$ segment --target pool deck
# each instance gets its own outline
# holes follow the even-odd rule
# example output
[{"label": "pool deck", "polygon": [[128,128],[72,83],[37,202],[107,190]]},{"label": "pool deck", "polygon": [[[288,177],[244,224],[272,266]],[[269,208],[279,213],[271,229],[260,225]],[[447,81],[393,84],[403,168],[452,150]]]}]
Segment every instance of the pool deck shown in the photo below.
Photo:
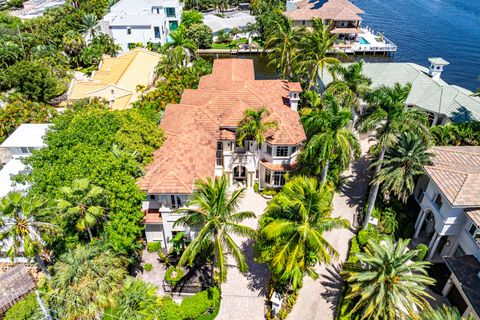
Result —
[{"label": "pool deck", "polygon": [[[397,46],[387,38],[383,35],[367,27],[363,27],[365,28],[361,28],[362,33],[359,33],[356,41],[347,41],[347,43],[337,44],[336,49],[340,50],[348,54],[367,53],[379,53],[386,54],[393,53],[397,51]],[[361,37],[369,43],[360,43]]]}]

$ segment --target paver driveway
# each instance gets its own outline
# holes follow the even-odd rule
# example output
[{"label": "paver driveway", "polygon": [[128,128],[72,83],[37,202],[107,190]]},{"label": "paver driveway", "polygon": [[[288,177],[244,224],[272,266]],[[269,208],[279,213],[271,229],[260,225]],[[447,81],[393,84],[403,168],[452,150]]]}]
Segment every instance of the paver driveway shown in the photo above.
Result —
[{"label": "paver driveway", "polygon": [[[266,292],[265,287],[269,277],[269,272],[265,265],[254,263],[253,258],[252,241],[243,237],[233,236],[236,243],[241,246],[245,253],[249,267],[249,271],[244,275],[237,269],[235,261],[231,256],[228,259],[229,265],[228,274],[226,283],[222,284],[222,299],[219,314],[216,319],[221,320],[258,320],[263,319],[264,301]],[[263,212],[266,206],[266,200],[257,194],[252,190],[248,188],[245,198],[241,200],[239,211],[253,211],[258,217],[253,219],[244,220],[242,224],[247,225],[255,229],[257,228],[258,219]]]},{"label": "paver driveway", "polygon": [[[316,270],[320,273],[320,277],[315,281],[309,277],[305,277],[303,286],[300,291],[298,300],[291,312],[287,318],[289,320],[311,320],[315,319],[330,320],[334,319],[335,311],[340,293],[341,279],[338,273],[340,263],[346,260],[349,246],[349,240],[353,237],[354,233],[350,230],[335,230],[324,234],[326,238],[340,254],[339,259],[330,266],[324,267],[320,267]],[[358,160],[354,162],[351,169],[342,175],[348,179],[345,183],[340,193],[335,193],[333,201],[333,217],[340,216],[347,219],[353,224],[355,214],[358,206],[363,200],[367,192],[369,180],[368,175],[368,170],[369,162],[366,156],[369,146],[368,140],[365,138],[361,140],[362,153],[362,157]]]}]

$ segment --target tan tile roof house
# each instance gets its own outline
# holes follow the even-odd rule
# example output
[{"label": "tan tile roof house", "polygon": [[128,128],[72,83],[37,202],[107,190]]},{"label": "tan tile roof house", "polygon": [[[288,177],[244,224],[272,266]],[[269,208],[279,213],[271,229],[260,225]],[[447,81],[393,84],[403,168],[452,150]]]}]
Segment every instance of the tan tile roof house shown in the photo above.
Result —
[{"label": "tan tile roof house", "polygon": [[279,127],[268,134],[267,143],[274,145],[296,145],[302,143],[306,137],[297,112],[290,107],[289,94],[293,91],[299,93],[301,89],[299,84],[281,80],[255,80],[253,64],[252,60],[242,59],[216,59],[214,63],[212,74],[204,76],[200,79],[198,89],[185,90],[179,104],[168,105],[161,123],[167,137],[162,147],[155,152],[153,162],[147,167],[145,176],[139,182],[140,188],[150,194],[191,194],[196,179],[215,176],[217,141],[235,141],[235,129],[241,120],[246,109],[264,107],[268,109],[270,114],[267,120],[276,120]]},{"label": "tan tile roof house", "polygon": [[318,17],[324,21],[328,20],[335,21],[355,21],[357,22],[363,19],[359,16],[365,12],[347,0],[302,0],[300,1],[287,1],[287,11],[283,13],[285,16],[290,18],[295,21],[308,21]]},{"label": "tan tile roof house", "polygon": [[122,110],[127,108],[140,97],[136,89],[138,85],[149,87],[152,83],[155,68],[160,60],[161,55],[143,48],[136,48],[115,57],[104,57],[99,66],[98,71],[94,72],[89,80],[73,80],[67,92],[67,101],[72,102],[87,98],[97,97],[105,99],[110,102],[112,109]]}]

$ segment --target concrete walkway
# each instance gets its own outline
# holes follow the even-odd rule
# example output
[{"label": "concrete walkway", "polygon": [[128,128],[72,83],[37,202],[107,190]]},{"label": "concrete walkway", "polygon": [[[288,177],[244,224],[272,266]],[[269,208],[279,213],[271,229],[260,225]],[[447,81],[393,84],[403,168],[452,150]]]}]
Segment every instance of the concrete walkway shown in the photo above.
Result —
[{"label": "concrete walkway", "polygon": [[[298,300],[287,318],[289,320],[295,320],[300,319],[304,320],[323,319],[327,320],[334,319],[337,303],[340,295],[341,281],[339,274],[341,263],[346,260],[349,247],[349,240],[353,237],[354,233],[350,230],[346,230],[340,229],[325,233],[325,237],[340,254],[340,258],[331,265],[318,267],[317,270],[321,276],[315,281],[307,276],[304,279],[304,284],[300,291]],[[361,140],[362,153],[362,157],[353,163],[352,168],[343,174],[346,179],[340,193],[335,193],[333,201],[333,217],[339,216],[348,219],[353,227],[354,220],[360,203],[361,205],[366,197],[369,182],[368,171],[369,162],[366,155],[369,147],[369,141],[365,138]]]},{"label": "concrete walkway", "polygon": [[[252,247],[253,241],[243,237],[233,236],[234,241],[242,248],[246,256],[249,269],[247,273],[243,274],[238,270],[234,259],[230,256],[228,260],[230,265],[228,272],[227,281],[222,286],[222,300],[220,310],[216,320],[259,320],[264,319],[264,304],[266,292],[265,289],[267,281],[270,277],[268,269],[265,265],[253,262],[253,251]],[[245,198],[241,200],[239,211],[253,211],[258,217],[254,219],[243,220],[242,224],[256,229],[258,220],[265,208],[267,204],[266,200],[251,189],[247,189]]]}]

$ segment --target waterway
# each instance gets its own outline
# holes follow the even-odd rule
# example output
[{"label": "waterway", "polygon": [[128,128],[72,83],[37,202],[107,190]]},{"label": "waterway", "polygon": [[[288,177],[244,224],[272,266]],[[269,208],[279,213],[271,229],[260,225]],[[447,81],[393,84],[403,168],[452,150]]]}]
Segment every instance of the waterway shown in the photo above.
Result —
[{"label": "waterway", "polygon": [[[473,91],[480,87],[480,0],[350,0],[365,11],[363,25],[371,27],[378,32],[384,32],[386,37],[398,45],[398,50],[393,57],[358,55],[351,58],[362,59],[372,62],[382,61],[411,62],[428,67],[428,57],[441,57],[450,62],[443,73],[442,78],[449,83],[458,85]],[[235,55],[240,58],[250,58],[254,60],[256,79],[272,79],[277,77],[275,69],[267,66],[267,59],[263,55]],[[214,55],[209,58],[218,57],[227,57]]]}]

